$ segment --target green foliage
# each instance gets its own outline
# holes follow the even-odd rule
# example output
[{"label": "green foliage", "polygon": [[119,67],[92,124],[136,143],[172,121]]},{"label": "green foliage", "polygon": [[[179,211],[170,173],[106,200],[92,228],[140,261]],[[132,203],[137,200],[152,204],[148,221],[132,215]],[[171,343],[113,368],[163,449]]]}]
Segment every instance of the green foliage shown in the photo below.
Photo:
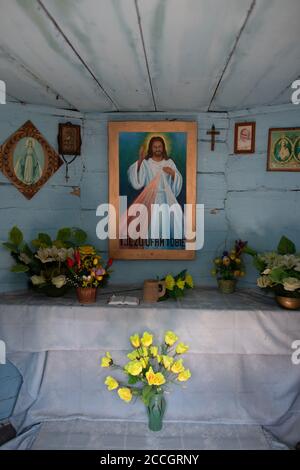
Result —
[{"label": "green foliage", "polygon": [[15,244],[9,242],[5,242],[1,244],[3,245],[2,246],[6,248],[9,251],[13,253],[19,253],[19,249],[18,248]]},{"label": "green foliage", "polygon": [[16,226],[14,226],[9,233],[9,238],[10,242],[18,247],[22,243],[23,239],[23,234],[20,229]]},{"label": "green foliage", "polygon": [[29,271],[29,267],[27,265],[21,264],[17,264],[15,265],[11,268],[11,272],[20,273],[24,273]]},{"label": "green foliage", "polygon": [[73,237],[76,245],[81,245],[85,243],[87,238],[87,236],[86,232],[81,229],[76,228],[74,229],[73,230]]},{"label": "green foliage", "polygon": [[134,376],[130,374],[128,374],[128,384],[132,384],[130,385],[136,384],[139,380],[140,379],[136,376]]},{"label": "green foliage", "polygon": [[260,273],[264,270],[266,266],[265,262],[260,259],[259,256],[255,255],[253,259],[253,263],[256,268]]},{"label": "green foliage", "polygon": [[278,254],[284,255],[287,254],[295,254],[296,252],[296,248],[294,243],[286,237],[284,236],[282,236],[278,245],[277,250]]},{"label": "green foliage", "polygon": [[274,268],[269,275],[269,279],[270,278],[272,282],[277,283],[281,283],[284,278],[287,277],[287,274],[284,268],[278,267],[279,268]]},{"label": "green foliage", "polygon": [[59,240],[63,242],[70,240],[72,235],[72,230],[69,228],[63,228],[59,230],[56,237],[56,240]]},{"label": "green foliage", "polygon": [[52,246],[52,241],[49,235],[44,233],[39,233],[38,236],[38,240],[39,240],[46,246],[50,246],[48,247]]},{"label": "green foliage", "polygon": [[145,385],[142,390],[142,400],[145,405],[148,406],[152,395],[156,392],[153,391],[153,387],[150,385]]}]

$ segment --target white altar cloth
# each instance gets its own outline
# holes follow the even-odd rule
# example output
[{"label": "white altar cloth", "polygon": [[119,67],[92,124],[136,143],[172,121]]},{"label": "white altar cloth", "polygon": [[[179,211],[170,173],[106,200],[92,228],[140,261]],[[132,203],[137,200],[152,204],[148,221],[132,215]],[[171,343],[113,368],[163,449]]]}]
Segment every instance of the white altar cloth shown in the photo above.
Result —
[{"label": "white altar cloth", "polygon": [[165,330],[174,330],[190,348],[185,361],[193,376],[183,389],[177,385],[167,397],[166,421],[220,424],[257,424],[265,427],[281,440],[289,445],[295,445],[300,439],[300,367],[291,363],[292,342],[300,338],[300,312],[282,310],[271,299],[255,291],[242,290],[232,295],[225,295],[212,288],[190,290],[185,298],[176,302],[170,301],[147,305],[142,303],[136,307],[111,307],[106,302],[111,292],[119,294],[120,290],[106,288],[94,306],[80,306],[73,296],[56,299],[47,298],[31,293],[17,295],[9,294],[0,296],[0,338],[6,342],[8,357],[22,373],[24,382],[11,420],[20,433],[44,421],[76,418],[112,420],[146,421],[143,403],[126,404],[119,399],[116,393],[107,391],[103,383],[105,376],[111,373],[108,369],[100,369],[100,357],[109,350],[118,363],[125,364],[126,352],[130,349],[129,336],[136,332],[151,331],[162,341]]}]

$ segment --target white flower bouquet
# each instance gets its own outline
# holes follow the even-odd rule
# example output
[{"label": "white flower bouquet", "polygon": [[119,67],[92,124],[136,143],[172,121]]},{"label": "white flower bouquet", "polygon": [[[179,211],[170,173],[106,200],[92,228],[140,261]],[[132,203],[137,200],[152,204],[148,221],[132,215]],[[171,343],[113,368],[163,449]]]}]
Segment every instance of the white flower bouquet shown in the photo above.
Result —
[{"label": "white flower bouquet", "polygon": [[300,298],[300,253],[296,253],[296,248],[293,242],[284,236],[283,236],[279,243],[276,251],[262,253],[260,254],[248,246],[243,251],[254,257],[254,263],[260,274],[259,278],[257,280],[257,284],[260,288],[273,290],[277,296],[297,298]]}]

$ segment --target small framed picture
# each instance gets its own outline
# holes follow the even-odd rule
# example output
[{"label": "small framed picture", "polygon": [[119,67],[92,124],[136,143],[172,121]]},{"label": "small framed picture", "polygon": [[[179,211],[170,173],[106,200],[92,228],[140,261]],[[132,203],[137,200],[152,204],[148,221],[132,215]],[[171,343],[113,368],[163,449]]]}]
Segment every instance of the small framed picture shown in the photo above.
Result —
[{"label": "small framed picture", "polygon": [[256,122],[247,122],[245,123],[236,123],[235,125],[234,154],[249,154],[255,152],[255,140]]},{"label": "small framed picture", "polygon": [[75,125],[69,122],[65,123],[59,123],[59,133],[58,137],[59,153],[63,155],[80,155],[81,151],[81,133],[80,125]]},{"label": "small framed picture", "polygon": [[268,154],[267,167],[267,171],[300,171],[300,128],[273,128],[269,130]]}]

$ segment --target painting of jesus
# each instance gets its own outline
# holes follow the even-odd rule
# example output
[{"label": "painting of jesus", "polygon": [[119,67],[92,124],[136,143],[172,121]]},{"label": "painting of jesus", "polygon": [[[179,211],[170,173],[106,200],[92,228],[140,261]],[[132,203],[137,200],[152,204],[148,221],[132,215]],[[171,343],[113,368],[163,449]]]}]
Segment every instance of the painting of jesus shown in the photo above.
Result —
[{"label": "painting of jesus", "polygon": [[[186,129],[178,126],[174,129],[174,123],[157,123],[148,130],[144,123],[139,123],[137,127],[132,130],[121,128],[117,136],[117,154],[111,158],[117,163],[118,171],[118,189],[114,181],[113,186],[117,191],[118,195],[126,199],[126,206],[120,209],[119,227],[122,233],[126,231],[132,220],[132,208],[141,205],[145,208],[144,216],[139,218],[138,229],[140,235],[137,240],[130,236],[118,239],[118,252],[121,257],[126,256],[142,258],[150,256],[156,258],[161,257],[163,251],[169,259],[172,252],[185,251],[185,244],[183,220],[184,216],[184,207],[187,202],[187,168],[189,133]],[[167,219],[168,229],[167,237],[165,233]],[[114,127],[121,123],[109,123]],[[170,217],[170,208],[172,208],[172,216]]]}]

